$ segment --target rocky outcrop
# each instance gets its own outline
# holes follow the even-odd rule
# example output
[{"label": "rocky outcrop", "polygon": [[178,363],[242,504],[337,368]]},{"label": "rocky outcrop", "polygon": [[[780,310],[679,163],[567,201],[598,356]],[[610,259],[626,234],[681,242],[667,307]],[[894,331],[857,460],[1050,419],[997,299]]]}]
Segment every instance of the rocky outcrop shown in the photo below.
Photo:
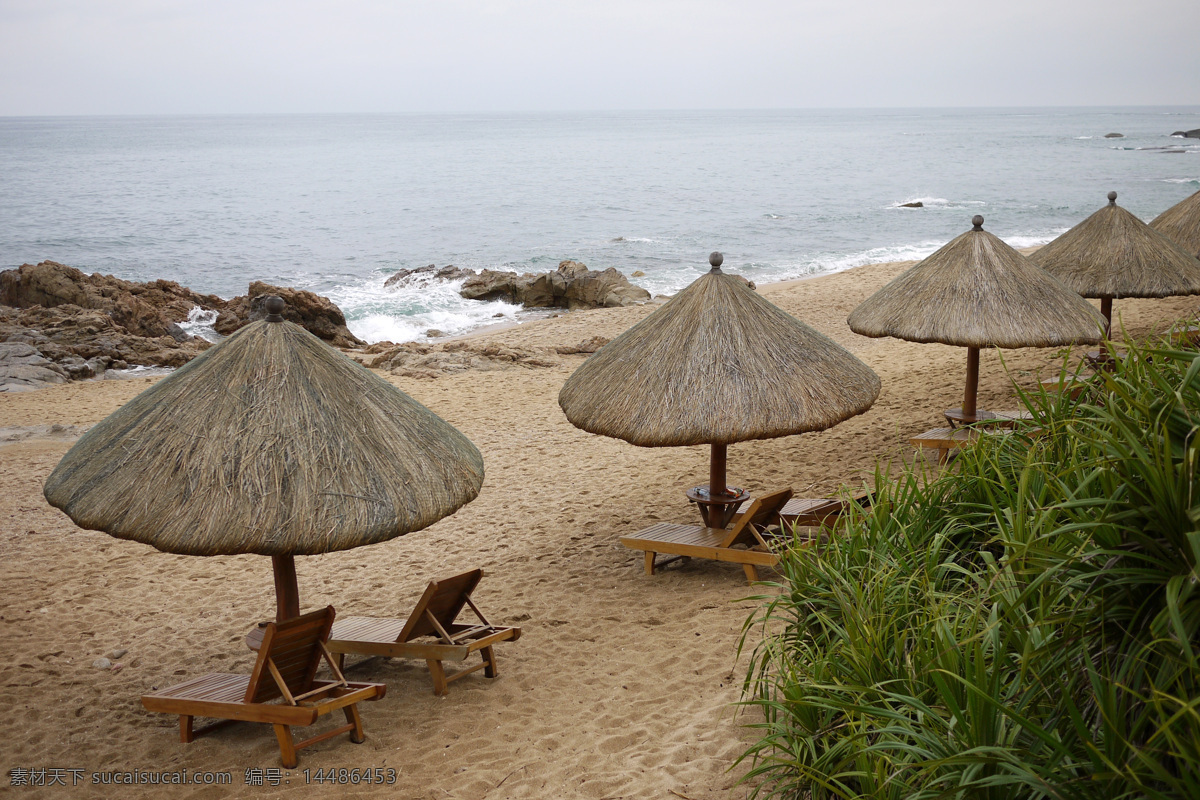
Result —
[{"label": "rocky outcrop", "polygon": [[630,283],[626,277],[614,268],[598,271],[589,270],[584,264],[573,261],[562,261],[556,271],[539,275],[485,270],[478,275],[466,279],[459,294],[467,299],[490,300],[500,299],[523,305],[528,308],[564,308],[568,309],[629,306],[650,300],[649,292]]},{"label": "rocky outcrop", "polygon": [[412,342],[386,346],[381,343],[368,347],[367,351],[377,351],[374,357],[361,359],[364,365],[406,377],[431,378],[441,374],[455,374],[472,370],[487,371],[520,367],[544,367],[557,366],[560,362],[547,352],[493,343],[479,343],[459,340],[441,345],[431,345]]},{"label": "rocky outcrop", "polygon": [[106,313],[71,305],[51,307],[16,308],[0,307],[0,341],[22,343],[36,348],[40,355],[62,366],[70,378],[91,378],[109,368],[123,368],[134,365],[178,367],[183,365],[210,346],[209,342],[191,336],[181,342],[170,336],[149,337],[131,333]]},{"label": "rocky outcrop", "polygon": [[265,318],[266,312],[264,308],[267,296],[278,294],[285,302],[284,318],[301,326],[318,337],[337,347],[350,348],[364,346],[364,342],[353,335],[346,326],[345,317],[339,308],[327,298],[308,291],[275,286],[257,281],[250,284],[247,295],[237,297],[224,304],[213,327],[219,334],[228,335],[250,323]]},{"label": "rocky outcrop", "polygon": [[522,303],[527,294],[532,283],[538,276],[529,273],[521,274],[513,272],[484,269],[479,273],[466,279],[459,294],[466,299],[486,301],[497,300],[504,300],[515,303]]},{"label": "rocky outcrop", "polygon": [[501,300],[531,308],[563,308],[567,309],[628,306],[650,300],[650,293],[630,283],[623,274],[611,267],[602,271],[589,270],[582,262],[562,261],[556,271],[538,274],[486,269],[478,272],[449,265],[439,268],[432,264],[421,268],[400,270],[385,280],[384,287],[393,289],[408,285],[425,285],[432,281],[463,281],[459,294],[466,299],[488,301]]},{"label": "rocky outcrop", "polygon": [[200,295],[174,282],[159,280],[146,283],[137,283],[99,274],[88,275],[77,269],[50,260],[34,265],[26,264],[17,269],[0,272],[0,304],[19,308],[73,306],[83,309],[103,312],[130,334],[149,337],[171,336],[182,333],[174,323],[185,320],[192,308],[221,309],[226,302],[215,295]]},{"label": "rocky outcrop", "polygon": [[913,201],[915,202],[910,202],[899,204],[899,208],[923,208],[924,206],[923,201]]},{"label": "rocky outcrop", "polygon": [[1200,139],[1200,128],[1187,131],[1182,131],[1182,130],[1173,132],[1172,136],[1176,136],[1186,138],[1193,138]]},{"label": "rocky outcrop", "polygon": [[42,356],[38,350],[29,344],[17,342],[0,343],[0,393],[28,391],[66,382],[68,378],[65,370]]},{"label": "rocky outcrop", "polygon": [[1116,132],[1112,132],[1104,135],[1104,138],[1109,139],[1120,138],[1124,138],[1124,134]]},{"label": "rocky outcrop", "polygon": [[[348,331],[342,312],[328,299],[306,291],[271,286],[260,282],[251,283],[248,294],[228,302],[215,295],[201,295],[172,281],[133,282],[98,274],[88,275],[73,267],[47,261],[0,272],[0,342],[15,343],[33,348],[35,360],[18,364],[20,376],[33,375],[32,369],[46,369],[40,358],[55,367],[50,372],[64,380],[97,377],[110,368],[124,368],[130,365],[180,367],[210,346],[210,342],[191,336],[180,325],[196,307],[218,313],[214,329],[226,334],[264,316],[265,296],[278,293],[288,303],[284,316],[337,347],[355,347],[364,343]],[[42,385],[56,379],[38,371]]]}]

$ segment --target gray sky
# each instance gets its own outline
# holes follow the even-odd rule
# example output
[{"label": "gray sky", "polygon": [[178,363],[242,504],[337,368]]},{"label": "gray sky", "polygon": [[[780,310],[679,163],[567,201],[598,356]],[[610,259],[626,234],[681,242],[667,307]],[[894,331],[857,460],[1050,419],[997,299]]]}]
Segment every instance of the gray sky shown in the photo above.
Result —
[{"label": "gray sky", "polygon": [[0,115],[297,112],[443,112],[617,109],[1200,104],[1200,0],[840,0],[597,0],[70,0],[0,0]]}]

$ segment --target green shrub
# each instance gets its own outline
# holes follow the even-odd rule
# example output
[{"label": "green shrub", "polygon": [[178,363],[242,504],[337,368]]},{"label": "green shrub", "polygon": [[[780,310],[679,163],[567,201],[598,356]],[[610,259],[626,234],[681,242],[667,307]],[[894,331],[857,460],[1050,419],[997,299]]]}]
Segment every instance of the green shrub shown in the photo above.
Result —
[{"label": "green shrub", "polygon": [[1197,798],[1200,794],[1200,488],[1197,479],[1200,415],[1200,358],[1196,353],[1129,345],[1128,355],[1077,400],[1059,400],[1042,394],[1023,397],[1035,420],[1013,434],[981,437],[946,471],[935,477],[916,467],[875,475],[875,501],[867,512],[853,508],[823,545],[803,546],[799,537],[781,560],[779,582],[746,624],[741,647],[751,651],[743,703],[761,711],[761,722],[748,723],[757,737],[744,755],[753,797],[874,798]]}]

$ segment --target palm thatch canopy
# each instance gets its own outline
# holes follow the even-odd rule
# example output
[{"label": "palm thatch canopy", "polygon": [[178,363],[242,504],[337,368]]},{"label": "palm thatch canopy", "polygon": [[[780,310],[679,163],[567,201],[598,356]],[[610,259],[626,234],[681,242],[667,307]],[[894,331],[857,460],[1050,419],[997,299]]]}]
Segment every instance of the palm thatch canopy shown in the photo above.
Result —
[{"label": "palm thatch canopy", "polygon": [[995,347],[1007,348],[1056,346],[1099,341],[1103,319],[1089,303],[999,239],[982,229],[983,217],[976,215],[973,230],[965,232],[879,290],[850,313],[848,324],[854,332],[871,337],[893,337],[920,343],[940,343],[975,348]]},{"label": "palm thatch canopy", "polygon": [[1151,221],[1150,226],[1174,242],[1186,251],[1200,258],[1200,190],[1168,209]]},{"label": "palm thatch canopy", "polygon": [[254,553],[283,557],[330,552],[380,542],[428,526],[474,499],[485,475],[481,454],[465,436],[418,402],[291,322],[260,321],[249,325],[133,399],[82,436],[47,479],[43,494],[82,527],[149,544],[165,552],[199,555]]},{"label": "palm thatch canopy", "polygon": [[559,403],[570,422],[583,430],[628,441],[640,446],[720,445],[826,429],[871,407],[882,385],[873,371],[842,347],[770,303],[737,278],[720,271],[720,254],[713,254],[713,270],[694,281],[655,312],[600,349],[569,377],[559,394]]},{"label": "palm thatch canopy", "polygon": [[1110,192],[1108,204],[1033,254],[1030,259],[1080,295],[1092,298],[1116,297],[1136,297],[1149,298],[1200,293],[1200,261],[1116,203],[1117,192]]}]

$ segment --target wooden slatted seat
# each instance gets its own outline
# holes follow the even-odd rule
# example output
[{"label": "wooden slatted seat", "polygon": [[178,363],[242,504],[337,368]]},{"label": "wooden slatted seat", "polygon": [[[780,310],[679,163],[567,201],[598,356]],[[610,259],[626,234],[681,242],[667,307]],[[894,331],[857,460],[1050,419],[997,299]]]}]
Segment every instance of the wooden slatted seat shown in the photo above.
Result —
[{"label": "wooden slatted seat", "polygon": [[[653,575],[656,569],[656,558],[659,553],[674,556],[658,565],[662,566],[679,558],[693,557],[741,564],[749,582],[758,581],[757,566],[775,566],[779,559],[760,534],[759,529],[776,523],[780,512],[791,497],[792,491],[788,489],[763,496],[752,501],[732,519],[730,528],[725,529],[670,523],[659,523],[619,540],[625,547],[644,551],[645,574]],[[745,549],[736,546],[745,544]]]},{"label": "wooden slatted seat", "polygon": [[[807,527],[830,526],[847,510],[848,501],[837,498],[800,498],[792,497],[780,510],[775,521],[762,521],[758,525],[774,525]],[[862,491],[849,500],[867,509],[871,503],[871,494]],[[738,510],[743,511],[749,508],[752,501],[746,501]]]},{"label": "wooden slatted seat", "polygon": [[1184,347],[1195,347],[1200,345],[1200,324],[1187,324],[1189,325],[1176,326],[1170,330],[1170,337],[1174,345]]},{"label": "wooden slatted seat", "polygon": [[[335,622],[328,646],[341,667],[346,653],[370,656],[425,659],[430,669],[436,695],[446,694],[448,683],[482,669],[486,677],[495,678],[498,672],[493,646],[500,641],[516,641],[521,635],[520,627],[502,627],[491,624],[472,600],[471,594],[483,576],[482,570],[477,569],[449,578],[431,582],[407,619],[360,617],[349,617]],[[473,651],[481,653],[482,663],[447,675],[443,661],[465,661]],[[461,623],[456,620],[465,608],[469,608],[476,618],[475,622]]]},{"label": "wooden slatted seat", "polygon": [[936,428],[910,438],[910,444],[919,449],[936,449],[938,453],[938,463],[944,463],[949,460],[950,455],[953,451],[969,445],[979,434],[979,430],[969,427],[962,428]]},{"label": "wooden slatted seat", "polygon": [[1016,409],[996,412],[995,422],[999,425],[1010,427],[1018,423],[1025,422],[1031,422],[1034,418],[1033,412],[1027,409]]},{"label": "wooden slatted seat", "polygon": [[980,437],[1000,437],[1018,434],[1023,437],[1041,437],[1047,433],[1043,427],[1025,426],[1020,429],[989,427],[980,428],[972,427],[954,429],[948,428],[933,429],[910,439],[910,443],[917,448],[937,449],[939,453],[939,463],[945,463],[952,452],[968,446]]},{"label": "wooden slatted seat", "polygon": [[1084,373],[1078,376],[1057,376],[1041,380],[1040,385],[1048,394],[1061,394],[1071,399],[1075,399],[1089,387],[1093,375]]},{"label": "wooden slatted seat", "polygon": [[1022,421],[1032,420],[1032,413],[1025,409],[1001,411],[997,412],[979,409],[973,414],[969,415],[963,412],[961,408],[945,409],[943,414],[951,428],[970,426],[983,427],[1011,427]]},{"label": "wooden slatted seat", "polygon": [[[180,740],[186,744],[199,735],[230,721],[272,723],[279,742],[283,767],[293,768],[298,764],[297,750],[343,733],[349,733],[352,742],[361,743],[365,738],[356,703],[366,700],[377,700],[384,696],[385,688],[383,684],[347,682],[325,645],[336,614],[331,607],[282,622],[267,624],[263,630],[255,664],[250,675],[210,673],[142,697],[143,706],[149,711],[180,715]],[[294,742],[290,726],[310,726],[321,716],[339,709],[345,713],[346,724],[298,743]],[[336,680],[316,681],[315,675],[322,659],[327,660]],[[195,716],[215,718],[223,721],[198,731],[192,727]]]}]

